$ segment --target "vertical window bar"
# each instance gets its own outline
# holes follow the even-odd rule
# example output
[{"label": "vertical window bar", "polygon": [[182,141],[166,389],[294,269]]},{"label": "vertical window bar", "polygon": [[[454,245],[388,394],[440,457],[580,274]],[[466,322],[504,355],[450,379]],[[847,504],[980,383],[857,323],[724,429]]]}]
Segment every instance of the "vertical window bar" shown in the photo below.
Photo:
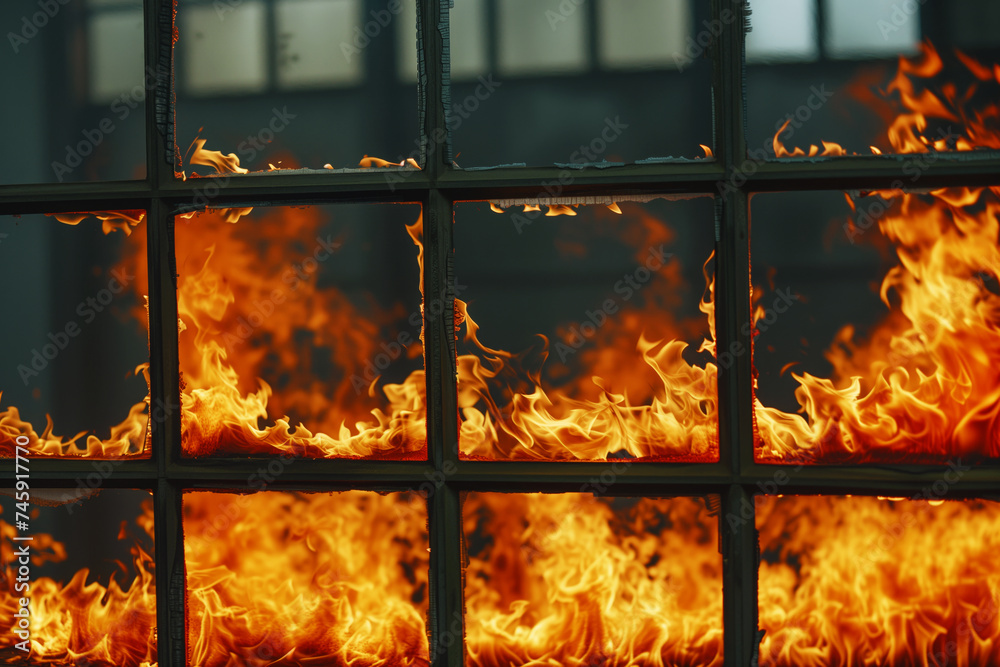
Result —
[{"label": "vertical window bar", "polygon": [[752,492],[738,483],[746,462],[752,459],[752,423],[750,335],[742,335],[742,324],[749,321],[748,193],[735,185],[745,186],[745,180],[733,178],[743,170],[747,158],[745,120],[745,34],[750,17],[746,0],[712,0],[713,21],[719,37],[713,41],[713,103],[716,158],[723,170],[718,189],[716,313],[717,359],[726,359],[722,353],[731,353],[730,364],[718,363],[720,458],[734,481],[723,495],[719,521],[723,559],[723,625],[725,665],[755,665],[759,641],[757,626],[756,536],[752,510],[746,511],[746,502],[752,503]]}]

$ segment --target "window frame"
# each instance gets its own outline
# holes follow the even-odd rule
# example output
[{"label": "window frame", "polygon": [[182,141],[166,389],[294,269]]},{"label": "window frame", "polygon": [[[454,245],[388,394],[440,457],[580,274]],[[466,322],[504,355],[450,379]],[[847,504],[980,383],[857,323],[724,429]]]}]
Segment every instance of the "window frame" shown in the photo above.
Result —
[{"label": "window frame", "polygon": [[[886,188],[906,175],[907,156],[862,156],[766,162],[746,171],[744,32],[744,0],[697,0],[696,17],[708,6],[722,30],[706,55],[712,57],[715,159],[580,169],[562,193],[567,197],[620,193],[713,195],[716,203],[716,335],[720,350],[751,350],[750,320],[749,199],[756,193],[807,190],[854,190]],[[434,664],[458,667],[464,663],[464,644],[451,633],[463,609],[461,491],[576,491],[608,470],[612,462],[461,461],[458,452],[453,318],[425,319],[428,439],[428,461],[311,460],[308,465],[291,466],[269,489],[339,490],[344,489],[408,490],[430,482],[434,487],[428,498],[432,610],[428,622]],[[532,198],[559,175],[560,167],[513,167],[465,171],[454,167],[448,127],[451,82],[443,64],[448,62],[448,0],[408,0],[418,2],[418,16],[422,169],[390,184],[386,171],[263,173],[231,178],[212,201],[213,207],[353,202],[417,202],[423,207],[426,293],[451,295],[454,204],[461,201]],[[156,88],[146,105],[146,179],[138,181],[0,186],[0,215],[142,208],[147,211],[151,384],[153,406],[178,406],[179,386],[174,215],[194,209],[206,179],[175,179],[172,49],[174,15],[173,0],[144,0],[145,66],[156,72]],[[755,665],[760,634],[757,624],[757,572],[759,556],[752,501],[788,466],[755,464],[753,457],[754,429],[751,354],[744,353],[718,372],[720,460],[716,463],[642,463],[617,474],[609,494],[666,496],[720,494],[725,665]],[[250,479],[269,459],[184,459],[181,455],[180,409],[163,410],[164,420],[152,419],[152,459],[121,461],[103,483],[108,487],[149,489],[154,495],[159,666],[185,666],[184,572],[181,503],[183,489],[251,490]],[[803,466],[781,488],[787,494],[915,495],[946,472],[948,467],[901,465]],[[979,156],[942,155],[922,172],[920,188],[1000,184],[1000,153]],[[32,460],[32,484],[37,487],[71,487],[92,470],[92,460]],[[985,496],[1000,488],[1000,465],[977,466],[948,488],[948,498]],[[747,175],[739,187],[720,188],[737,169]],[[4,468],[3,480],[13,480],[14,471]]]}]

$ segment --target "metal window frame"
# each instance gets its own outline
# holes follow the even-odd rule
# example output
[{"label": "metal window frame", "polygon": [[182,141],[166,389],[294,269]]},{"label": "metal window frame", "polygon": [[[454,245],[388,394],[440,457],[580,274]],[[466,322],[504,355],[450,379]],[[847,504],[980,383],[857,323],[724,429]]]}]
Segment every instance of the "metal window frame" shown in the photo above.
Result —
[{"label": "metal window frame", "polygon": [[[715,161],[629,165],[616,168],[580,170],[563,190],[568,197],[599,193],[712,194],[717,204],[716,332],[719,349],[752,345],[743,325],[750,318],[749,199],[754,193],[796,190],[847,190],[885,188],[906,176],[904,157],[845,157],[815,161],[781,160],[758,165],[739,187],[720,194],[718,186],[745,161],[744,0],[696,0],[710,4],[712,18],[723,28],[712,46]],[[434,479],[444,479],[428,497],[431,581],[429,629],[435,666],[461,667],[465,645],[450,633],[451,620],[463,612],[460,494],[463,490],[532,491],[574,491],[607,469],[607,462],[507,462],[461,461],[458,454],[453,320],[438,318],[425,321],[429,460],[408,462],[319,460],[288,468],[269,488],[338,490],[344,488],[410,489]],[[342,173],[310,171],[254,174],[232,179],[213,201],[215,207],[350,202],[416,202],[424,208],[425,290],[436,294],[452,285],[453,213],[457,201],[538,196],[544,182],[558,179],[559,167],[545,167],[463,171],[453,167],[447,127],[450,87],[447,64],[448,0],[418,0],[421,131],[426,141],[423,168],[389,190],[383,172]],[[92,210],[139,209],[147,210],[150,325],[151,399],[155,405],[176,404],[179,394],[176,283],[173,237],[174,213],[190,209],[205,179],[175,180],[172,61],[173,0],[145,0],[145,65],[157,72],[157,88],[145,106],[147,178],[143,181],[0,186],[0,215]],[[642,463],[616,475],[613,493],[641,495],[720,494],[725,666],[756,665],[758,544],[753,520],[728,528],[724,517],[739,514],[783,466],[756,464],[753,456],[752,365],[746,353],[718,372],[720,462],[703,464]],[[248,478],[268,460],[182,460],[179,410],[152,424],[152,459],[122,462],[105,481],[107,487],[148,489],[154,492],[158,641],[160,667],[185,666],[183,535],[180,528],[183,489],[248,489]],[[944,466],[866,465],[802,467],[781,490],[789,494],[913,495],[942,476]],[[921,175],[921,188],[1000,184],[1000,153],[970,158],[966,155],[941,156]],[[34,460],[31,484],[41,487],[71,486],[91,468],[88,460]],[[1000,466],[977,466],[949,488],[948,497],[994,496],[1000,488]],[[4,470],[1,479],[13,480],[13,471]]]}]

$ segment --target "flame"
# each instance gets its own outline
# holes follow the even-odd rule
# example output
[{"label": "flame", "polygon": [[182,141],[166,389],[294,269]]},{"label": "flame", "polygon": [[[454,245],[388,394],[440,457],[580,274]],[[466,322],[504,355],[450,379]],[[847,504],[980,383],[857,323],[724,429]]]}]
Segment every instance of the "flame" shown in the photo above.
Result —
[{"label": "flame", "polygon": [[[317,285],[319,271],[294,273],[291,268],[300,239],[316,239],[329,261],[342,261],[332,253],[345,241],[319,235],[322,218],[317,210],[288,208],[233,225],[218,215],[202,214],[177,226],[176,239],[180,280],[178,286],[178,314],[181,322],[180,355],[184,386],[181,399],[184,453],[194,456],[289,452],[317,457],[419,458],[426,455],[425,390],[423,370],[414,372],[404,382],[376,388],[378,377],[365,368],[382,352],[383,330],[407,318],[402,304],[386,311],[373,304],[363,312],[341,290]],[[276,392],[260,378],[264,368],[277,367],[288,381],[288,388]],[[418,265],[422,262],[421,220],[407,228],[418,249]],[[312,371],[313,363],[330,363],[336,372],[320,378]],[[411,358],[422,353],[416,335],[406,352]],[[309,422],[291,425],[290,412]]]},{"label": "flame", "polygon": [[[151,454],[151,434],[148,427],[149,403],[150,399],[148,393],[144,401],[132,405],[123,421],[111,427],[109,436],[103,439],[94,434],[83,431],[69,437],[56,434],[53,418],[47,414],[45,427],[39,432],[33,424],[22,419],[17,406],[8,406],[0,411],[0,458],[14,458],[19,437],[28,437],[28,449],[31,457],[148,458]],[[90,216],[100,219],[105,236],[119,231],[129,237],[129,243],[143,248],[141,258],[126,259],[122,262],[129,266],[129,273],[136,276],[133,286],[144,304],[146,296],[145,227],[141,224],[145,218],[145,211],[125,211],[57,214],[52,216],[63,224],[75,226]],[[135,309],[133,316],[148,331],[148,315],[144,306]],[[142,375],[149,387],[149,362],[136,366],[135,375]],[[0,390],[0,407],[3,394]]]},{"label": "flame", "polygon": [[760,646],[761,667],[843,667],[869,665],[1000,665],[1000,576],[994,564],[1000,543],[1000,504],[987,501],[890,501],[861,497],[757,497],[756,518],[763,558],[759,570],[759,626],[767,632]]},{"label": "flame", "polygon": [[[5,630],[0,636],[0,655],[5,655],[7,664],[102,666],[107,667],[156,667],[156,626],[155,577],[152,557],[137,543],[131,546],[134,577],[126,589],[112,576],[107,585],[89,580],[91,571],[87,568],[79,569],[68,583],[58,582],[48,577],[31,578],[27,592],[16,590],[18,562],[14,546],[30,545],[32,567],[38,567],[47,562],[61,562],[67,559],[65,545],[46,533],[35,533],[33,542],[12,542],[20,532],[12,525],[0,520],[0,532],[4,539],[0,553],[2,584],[0,595],[0,624]],[[20,607],[19,600],[27,593],[30,600],[30,652],[26,653],[14,647],[21,639],[11,630],[18,625],[14,615]],[[135,521],[149,536],[153,537],[153,501],[148,498],[141,503],[141,514]],[[128,534],[124,522],[118,538],[123,540]]]},{"label": "flame", "polygon": [[[991,100],[981,104],[974,102],[983,82],[1000,83],[1000,67],[988,68],[961,51],[955,50],[956,61],[976,80],[960,91],[951,81],[939,82],[934,80],[946,72],[954,77],[955,71],[948,72],[941,56],[929,41],[920,44],[920,54],[912,58],[900,57],[895,77],[876,95],[861,85],[867,82],[867,77],[860,77],[852,92],[884,116],[887,124],[887,145],[896,153],[921,153],[947,151],[969,151],[986,148],[1000,148],[1000,104]],[[779,128],[773,139],[773,148],[778,158],[814,156],[858,155],[836,143],[823,141],[823,148],[811,144],[807,151],[799,147],[789,150],[779,138],[788,128],[790,119]],[[880,156],[884,151],[876,146],[869,146],[871,153]],[[994,89],[989,93],[994,101],[997,95]]]},{"label": "flame", "polygon": [[[463,457],[491,459],[605,459],[613,455],[662,460],[717,461],[717,367],[709,360],[702,366],[691,365],[683,356],[689,345],[682,340],[704,334],[704,321],[675,321],[671,312],[679,306],[680,265],[669,260],[643,289],[644,307],[628,300],[598,328],[590,342],[578,355],[581,371],[557,385],[541,379],[541,369],[551,349],[560,355],[578,336],[568,324],[553,341],[541,335],[541,352],[516,354],[490,348],[479,339],[479,328],[465,303],[458,300],[456,322],[466,324],[465,340],[474,352],[458,357],[459,407],[462,414],[460,445]],[[669,245],[675,233],[660,220],[639,211],[614,221],[641,264],[649,247]],[[714,282],[710,256],[704,265],[705,295],[698,307],[707,317],[709,337],[697,349],[714,355]]]},{"label": "flame", "polygon": [[631,665],[722,666],[722,564],[717,542],[717,519],[710,517],[703,503],[691,498],[599,500],[588,494],[509,494],[472,492],[463,503],[463,514],[470,559],[466,575],[466,620],[468,664],[477,667],[516,665],[560,665],[613,667]]},{"label": "flame", "polygon": [[201,667],[251,667],[337,664],[364,666],[401,665],[429,665],[429,649],[425,619],[428,609],[428,557],[425,501],[415,494],[396,493],[385,495],[361,491],[307,494],[264,491],[247,495],[193,491],[184,495],[185,558],[187,578],[187,645],[189,663]]},{"label": "flame", "polygon": [[[877,229],[863,230],[850,221],[846,227],[852,240],[889,242],[899,262],[881,281],[880,296],[890,313],[863,338],[853,325],[842,326],[825,356],[834,368],[831,379],[792,373],[799,384],[795,394],[803,415],[788,414],[755,401],[758,461],[846,462],[881,461],[941,463],[953,457],[1000,457],[1000,373],[992,361],[1000,356],[1000,300],[993,282],[1000,277],[1000,249],[997,245],[1000,188],[943,188],[922,195],[896,190],[873,192],[887,201],[887,210],[878,220]],[[903,59],[890,87],[906,110],[889,129],[889,139],[896,153],[912,153],[999,145],[1000,131],[986,136],[987,125],[997,126],[997,106],[972,111],[956,106],[963,97],[922,87],[913,79],[940,74],[942,61],[930,45],[924,45],[922,57],[912,61]],[[965,137],[949,136],[948,142],[929,138],[927,118],[960,121]],[[981,76],[983,69],[963,55],[965,65]]]}]

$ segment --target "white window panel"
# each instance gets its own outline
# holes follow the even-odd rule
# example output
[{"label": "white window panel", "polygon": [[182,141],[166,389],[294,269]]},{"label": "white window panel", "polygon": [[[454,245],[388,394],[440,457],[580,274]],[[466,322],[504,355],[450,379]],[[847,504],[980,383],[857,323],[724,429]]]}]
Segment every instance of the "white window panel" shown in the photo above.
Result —
[{"label": "white window panel", "polygon": [[599,0],[599,32],[600,58],[603,66],[615,68],[674,67],[686,64],[685,40],[690,34],[691,15],[688,0]]},{"label": "white window panel", "polygon": [[[486,22],[486,10],[484,0],[454,0],[454,5],[450,11],[449,20],[450,24],[451,76],[453,81],[471,80],[487,73],[488,61]],[[416,25],[416,5],[412,0],[406,3],[405,11],[398,21],[397,36],[399,79],[406,81],[416,81],[417,76]]]},{"label": "white window panel", "polygon": [[144,91],[133,91],[136,86],[143,86],[144,66],[143,11],[139,9],[97,13],[89,18],[88,30],[89,68],[89,96],[92,103],[99,104],[108,103],[125,93],[140,101],[145,97]]},{"label": "white window panel", "polygon": [[917,52],[921,34],[920,25],[920,3],[895,0],[837,0],[825,4],[825,27],[827,52],[833,58],[864,58],[894,56],[898,54],[911,54]]},{"label": "white window panel", "polygon": [[363,79],[364,49],[371,43],[361,38],[355,28],[364,29],[359,0],[279,0],[276,5],[278,84],[283,88],[296,88],[355,84]]},{"label": "white window panel", "polygon": [[752,30],[747,37],[746,52],[748,62],[796,61],[815,60],[818,56],[818,49],[816,25],[816,7],[815,0],[751,0],[751,20]]},{"label": "white window panel", "polygon": [[587,66],[586,43],[586,10],[584,6],[562,0],[499,0],[499,67],[502,75],[542,74],[583,71]]},{"label": "white window panel", "polygon": [[184,82],[188,91],[195,94],[215,94],[259,92],[265,88],[267,80],[266,14],[263,3],[253,0],[245,0],[240,4],[228,4],[188,6],[180,12],[181,18],[179,47],[183,49],[185,70]]}]

